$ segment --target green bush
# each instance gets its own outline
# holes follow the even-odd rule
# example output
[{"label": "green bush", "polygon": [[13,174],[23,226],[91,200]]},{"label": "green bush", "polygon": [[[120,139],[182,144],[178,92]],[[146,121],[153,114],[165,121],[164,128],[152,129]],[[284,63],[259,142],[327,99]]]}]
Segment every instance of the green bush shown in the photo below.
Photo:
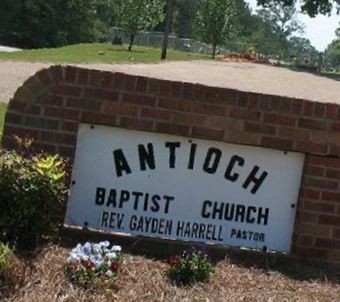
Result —
[{"label": "green bush", "polygon": [[63,203],[66,191],[64,182],[65,172],[65,162],[57,155],[52,156],[42,153],[32,153],[28,148],[24,148],[22,152],[12,151],[7,151],[0,148],[0,240],[20,249],[32,249],[36,247],[36,244],[49,235],[55,234],[57,224],[54,216],[60,209]]},{"label": "green bush", "polygon": [[175,256],[171,257],[169,261],[170,267],[167,271],[167,274],[170,280],[179,285],[191,285],[198,282],[208,282],[214,271],[214,267],[206,252],[202,250],[198,250],[192,247],[189,251],[184,251],[181,256]]}]

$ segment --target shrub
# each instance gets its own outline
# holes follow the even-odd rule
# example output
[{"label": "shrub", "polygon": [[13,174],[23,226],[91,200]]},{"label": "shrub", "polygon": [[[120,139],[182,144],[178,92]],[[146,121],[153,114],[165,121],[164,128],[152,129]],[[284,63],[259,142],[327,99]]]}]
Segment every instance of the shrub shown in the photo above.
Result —
[{"label": "shrub", "polygon": [[172,256],[169,260],[170,267],[167,271],[168,276],[175,284],[182,285],[190,285],[199,282],[208,282],[214,271],[214,267],[211,260],[210,260],[206,251],[192,248],[188,251],[184,251],[181,256]]},{"label": "shrub", "polygon": [[121,247],[116,245],[109,248],[110,244],[107,240],[99,243],[95,243],[87,242],[83,245],[79,244],[70,252],[65,269],[66,276],[70,279],[70,281],[82,286],[87,286],[93,284],[99,280],[105,282],[113,283],[116,281],[122,258],[121,255]]},{"label": "shrub", "polygon": [[15,256],[11,249],[6,245],[0,241],[0,298],[5,294],[10,291],[14,289],[16,285],[22,283],[24,275],[24,271],[23,267],[20,262]]},{"label": "shrub", "polygon": [[20,249],[30,249],[35,248],[36,244],[47,236],[53,234],[56,230],[57,223],[54,216],[60,209],[64,200],[66,189],[64,182],[65,173],[64,168],[66,163],[57,155],[49,155],[42,153],[33,153],[29,149],[30,142],[23,141],[26,146],[21,152],[13,151],[0,150],[0,240]]}]

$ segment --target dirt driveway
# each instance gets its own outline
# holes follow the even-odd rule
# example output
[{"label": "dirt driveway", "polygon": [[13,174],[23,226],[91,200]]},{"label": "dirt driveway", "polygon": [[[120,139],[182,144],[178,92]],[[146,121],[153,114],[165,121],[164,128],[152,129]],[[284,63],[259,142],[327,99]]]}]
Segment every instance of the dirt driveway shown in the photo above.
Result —
[{"label": "dirt driveway", "polygon": [[[78,65],[83,67],[103,70],[125,72],[125,73],[141,75],[164,79],[175,80],[197,83],[213,86],[232,88],[241,90],[285,96],[300,98],[324,102],[340,103],[340,81],[330,79],[303,72],[297,72],[282,68],[259,64],[211,61],[186,61],[184,62],[169,62],[154,64],[118,64],[110,65],[104,64]],[[30,76],[40,69],[47,67],[52,64],[42,63],[14,62],[6,61],[0,61],[0,101],[7,103],[13,95],[17,88]]]}]

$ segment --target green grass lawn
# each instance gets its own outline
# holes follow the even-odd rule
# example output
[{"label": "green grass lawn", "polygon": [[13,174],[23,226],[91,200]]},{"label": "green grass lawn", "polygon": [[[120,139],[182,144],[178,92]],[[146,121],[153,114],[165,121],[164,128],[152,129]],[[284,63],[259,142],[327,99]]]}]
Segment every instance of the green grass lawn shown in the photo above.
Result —
[{"label": "green grass lawn", "polygon": [[4,121],[4,117],[6,109],[6,105],[4,103],[0,103],[0,134],[3,130]]},{"label": "green grass lawn", "polygon": [[[122,46],[114,46],[110,44],[100,43],[95,43],[91,44],[80,44],[62,47],[60,48],[52,48],[28,50],[24,50],[19,52],[9,53],[0,53],[0,60],[15,60],[35,62],[71,63],[105,63],[150,62],[156,62],[160,61],[161,50],[156,48],[152,48],[136,46],[129,52],[126,45]],[[168,50],[167,60],[183,60],[208,59],[209,55],[194,53]]]}]

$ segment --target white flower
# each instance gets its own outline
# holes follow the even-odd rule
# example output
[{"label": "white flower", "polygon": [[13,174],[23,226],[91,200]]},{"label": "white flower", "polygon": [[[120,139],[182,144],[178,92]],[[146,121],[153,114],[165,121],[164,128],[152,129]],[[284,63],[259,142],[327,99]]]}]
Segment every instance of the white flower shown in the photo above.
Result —
[{"label": "white flower", "polygon": [[118,256],[117,255],[115,252],[111,252],[107,254],[107,257],[110,259],[114,259]]},{"label": "white flower", "polygon": [[113,276],[113,272],[110,270],[109,270],[105,273],[108,277],[112,277]]},{"label": "white flower", "polygon": [[105,247],[106,248],[110,246],[110,242],[106,240],[107,241],[103,241],[98,244],[102,247]]},{"label": "white flower", "polygon": [[122,246],[115,245],[113,247],[112,245],[111,251],[118,252],[120,252],[122,250],[121,247]]},{"label": "white flower", "polygon": [[79,261],[80,261],[80,259],[78,255],[74,253],[70,253],[69,257],[67,258],[67,262],[73,264]]}]

